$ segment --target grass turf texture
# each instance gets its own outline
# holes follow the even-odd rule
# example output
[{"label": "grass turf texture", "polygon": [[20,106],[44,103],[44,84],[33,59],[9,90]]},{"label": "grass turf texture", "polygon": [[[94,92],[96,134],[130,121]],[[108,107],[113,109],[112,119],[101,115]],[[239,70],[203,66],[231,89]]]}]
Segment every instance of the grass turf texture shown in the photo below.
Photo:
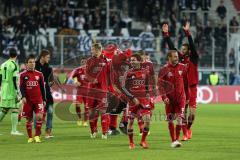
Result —
[{"label": "grass turf texture", "polygon": [[147,138],[150,148],[151,149],[145,150],[138,145],[141,137],[138,134],[138,128],[136,127],[134,138],[136,146],[135,150],[128,150],[128,140],[127,136],[121,135],[113,137],[109,137],[106,141],[101,139],[101,134],[100,132],[97,139],[90,139],[89,132],[89,128],[77,127],[76,122],[70,122],[62,121],[56,118],[54,120],[54,132],[55,138],[47,140],[43,139],[43,143],[39,144],[27,144],[27,140],[25,128],[24,119],[22,121],[22,125],[19,126],[19,130],[25,133],[25,136],[18,137],[10,135],[10,116],[8,115],[0,125],[0,131],[3,135],[0,136],[0,151],[1,159],[8,160],[15,160],[32,159],[36,160],[40,159],[79,160],[91,159],[102,160],[171,160],[178,160],[182,159],[189,160],[205,160],[210,159],[227,160],[225,159],[237,160],[240,156],[240,117],[239,119],[240,107],[237,105],[199,105],[196,121],[193,127],[193,139],[187,142],[183,142],[183,147],[181,148],[174,149],[170,147],[170,139],[167,128],[167,123],[163,120],[159,120],[159,113],[164,113],[164,109],[162,104],[158,104],[155,109],[153,119],[151,126],[151,135]]}]

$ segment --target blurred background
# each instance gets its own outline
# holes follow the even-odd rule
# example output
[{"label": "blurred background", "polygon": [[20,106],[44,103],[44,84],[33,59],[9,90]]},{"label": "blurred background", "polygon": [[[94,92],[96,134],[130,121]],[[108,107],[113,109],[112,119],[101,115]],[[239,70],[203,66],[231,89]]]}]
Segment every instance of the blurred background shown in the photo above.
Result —
[{"label": "blurred background", "polygon": [[38,55],[43,48],[49,49],[52,53],[51,65],[58,69],[62,69],[60,73],[64,73],[64,70],[70,70],[75,67],[80,65],[81,57],[90,55],[90,48],[93,41],[99,41],[105,46],[110,43],[117,43],[122,50],[130,48],[134,51],[142,49],[149,53],[153,62],[160,65],[164,64],[166,60],[167,47],[162,38],[161,29],[161,24],[167,21],[170,26],[171,37],[178,49],[186,40],[182,28],[182,24],[188,19],[191,23],[191,32],[200,57],[199,69],[200,73],[200,84],[209,84],[209,75],[214,71],[218,73],[219,77],[219,85],[238,85],[240,82],[239,74],[240,62],[240,30],[239,26],[240,14],[240,0],[135,0],[0,0],[0,62],[4,61],[7,57],[8,48],[13,47],[17,48],[19,53],[19,63],[23,63],[26,56],[33,53]]}]

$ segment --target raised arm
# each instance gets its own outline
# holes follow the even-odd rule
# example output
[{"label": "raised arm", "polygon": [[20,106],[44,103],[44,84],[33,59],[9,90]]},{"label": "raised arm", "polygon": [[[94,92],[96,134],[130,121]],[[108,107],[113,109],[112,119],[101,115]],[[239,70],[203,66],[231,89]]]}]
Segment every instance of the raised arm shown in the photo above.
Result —
[{"label": "raised arm", "polygon": [[172,41],[171,40],[169,33],[169,28],[168,24],[163,24],[162,29],[163,37],[164,39],[167,43],[170,50],[176,50],[176,49]]},{"label": "raised arm", "polygon": [[189,99],[189,90],[188,79],[187,66],[184,66],[183,76],[184,84],[184,88],[187,102]]},{"label": "raised arm", "polygon": [[196,48],[191,35],[190,30],[190,22],[186,22],[186,24],[187,25],[183,26],[183,30],[184,30],[186,36],[187,36],[189,44],[190,51],[191,51],[190,55],[190,59],[193,63],[197,64],[198,62],[199,56],[198,56]]}]

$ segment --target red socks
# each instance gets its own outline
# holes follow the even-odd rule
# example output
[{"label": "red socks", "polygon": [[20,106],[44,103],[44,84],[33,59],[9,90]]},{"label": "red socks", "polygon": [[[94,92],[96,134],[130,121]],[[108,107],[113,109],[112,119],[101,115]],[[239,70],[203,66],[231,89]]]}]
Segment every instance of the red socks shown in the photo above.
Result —
[{"label": "red socks", "polygon": [[134,143],[133,140],[133,129],[128,129],[128,133],[129,141],[130,143]]},{"label": "red socks", "polygon": [[176,131],[176,140],[179,140],[181,128],[182,128],[182,125],[176,125],[176,129],[175,127]]},{"label": "red socks", "polygon": [[140,131],[141,134],[143,131],[144,123],[142,119],[143,118],[138,118],[138,124]]},{"label": "red socks", "polygon": [[172,142],[176,141],[175,140],[175,133],[174,124],[171,122],[169,122],[168,125],[168,127],[170,135]]},{"label": "red socks", "polygon": [[149,128],[144,128],[143,131],[141,142],[145,142],[147,136],[149,131]]},{"label": "red socks", "polygon": [[194,115],[190,115],[188,118],[188,124],[187,129],[190,129],[192,125],[195,118],[195,116]]},{"label": "red socks", "polygon": [[36,121],[36,127],[35,132],[35,136],[40,136],[41,133],[42,121]]},{"label": "red socks", "polygon": [[109,119],[109,115],[107,114],[102,114],[101,117],[102,133],[102,134],[106,134],[108,130]]},{"label": "red socks", "polygon": [[183,124],[182,127],[182,129],[184,136],[187,136],[187,124]]},{"label": "red socks", "polygon": [[117,127],[117,121],[118,115],[110,115],[110,122],[109,127],[111,130],[115,130]]},{"label": "red socks", "polygon": [[95,115],[94,116],[94,117],[90,119],[89,120],[90,127],[91,133],[97,132],[97,126],[98,118],[98,114],[97,114]]},{"label": "red socks", "polygon": [[32,122],[26,122],[26,127],[27,133],[29,138],[32,138]]},{"label": "red socks", "polygon": [[76,104],[76,112],[79,119],[81,119],[81,109],[79,104]]}]

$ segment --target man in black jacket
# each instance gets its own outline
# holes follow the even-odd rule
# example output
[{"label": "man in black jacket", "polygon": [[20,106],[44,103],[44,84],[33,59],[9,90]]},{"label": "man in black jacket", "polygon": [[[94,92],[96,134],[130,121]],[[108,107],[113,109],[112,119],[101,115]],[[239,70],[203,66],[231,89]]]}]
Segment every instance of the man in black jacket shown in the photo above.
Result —
[{"label": "man in black jacket", "polygon": [[45,83],[46,93],[46,100],[47,98],[46,105],[46,111],[47,115],[46,128],[46,133],[45,138],[51,138],[54,136],[51,134],[52,128],[53,110],[53,99],[50,87],[51,87],[54,82],[53,72],[52,67],[51,68],[49,64],[50,58],[50,52],[47,50],[42,50],[38,59],[36,62],[36,70],[37,70],[43,73]]}]

